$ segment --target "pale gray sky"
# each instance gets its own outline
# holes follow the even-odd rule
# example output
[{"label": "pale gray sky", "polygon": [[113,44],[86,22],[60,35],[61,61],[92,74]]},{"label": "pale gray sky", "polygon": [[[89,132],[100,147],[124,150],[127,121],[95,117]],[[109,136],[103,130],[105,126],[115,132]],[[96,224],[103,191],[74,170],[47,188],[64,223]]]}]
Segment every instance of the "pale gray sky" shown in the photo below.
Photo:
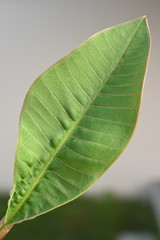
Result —
[{"label": "pale gray sky", "polygon": [[159,137],[160,133],[160,106],[159,108],[160,98],[159,62],[160,50],[159,44],[160,38],[160,28],[159,30],[160,18],[159,14],[160,8],[160,1],[158,0],[94,0],[52,0],[11,0],[1,1],[0,2],[0,66],[1,70],[0,85],[0,165],[0,191],[4,190],[9,191],[12,187],[14,160],[19,116],[25,95],[33,81],[45,70],[56,61],[68,53],[92,35],[101,30],[126,21],[132,20],[141,16],[147,15],[152,37],[152,47],[140,114],[139,121],[133,137],[127,148],[119,158],[112,166],[97,182],[89,191],[89,194],[112,189],[122,194],[133,194],[142,189],[151,182],[160,180],[160,141]]}]

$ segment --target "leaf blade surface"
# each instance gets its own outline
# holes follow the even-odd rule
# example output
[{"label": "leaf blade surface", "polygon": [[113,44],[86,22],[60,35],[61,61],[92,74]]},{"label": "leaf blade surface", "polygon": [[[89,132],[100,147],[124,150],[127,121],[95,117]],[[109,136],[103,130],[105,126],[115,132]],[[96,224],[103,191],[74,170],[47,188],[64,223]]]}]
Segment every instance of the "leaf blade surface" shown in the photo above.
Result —
[{"label": "leaf blade surface", "polygon": [[85,192],[105,171],[115,160],[125,148],[134,130],[140,105],[143,82],[148,56],[150,41],[146,20],[144,17],[100,32],[92,37],[68,55],[51,67],[38,78],[31,87],[26,97],[20,118],[19,133],[16,155],[14,179],[14,190],[9,205],[6,217],[6,225],[23,221],[34,217],[55,208],[68,202]]}]

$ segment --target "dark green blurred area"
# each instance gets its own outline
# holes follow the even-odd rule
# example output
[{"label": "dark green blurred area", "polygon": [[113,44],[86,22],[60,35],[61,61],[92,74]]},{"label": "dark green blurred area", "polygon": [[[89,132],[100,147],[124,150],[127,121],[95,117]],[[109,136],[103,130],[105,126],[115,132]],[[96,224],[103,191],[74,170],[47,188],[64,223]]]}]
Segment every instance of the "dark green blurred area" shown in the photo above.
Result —
[{"label": "dark green blurred area", "polygon": [[[135,232],[140,232],[145,231],[154,234],[158,239],[158,229],[155,217],[151,207],[147,204],[145,204],[137,200],[128,200],[120,199],[110,194],[106,194],[106,195],[98,199],[93,198],[86,196],[78,199],[37,218],[14,226],[5,239],[11,240],[39,240],[44,239],[51,240],[49,239],[60,240],[98,240],[100,239],[115,240],[118,235],[122,232],[130,231]],[[0,196],[0,217],[2,218],[5,214],[7,206],[8,197],[4,196]]]}]

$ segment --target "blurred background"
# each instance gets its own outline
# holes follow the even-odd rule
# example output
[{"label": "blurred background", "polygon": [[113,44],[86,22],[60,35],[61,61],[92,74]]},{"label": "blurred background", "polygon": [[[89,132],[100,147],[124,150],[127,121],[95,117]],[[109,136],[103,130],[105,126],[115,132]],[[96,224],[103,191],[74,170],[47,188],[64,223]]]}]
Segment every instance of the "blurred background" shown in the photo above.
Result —
[{"label": "blurred background", "polygon": [[3,217],[7,206],[7,202],[12,184],[15,152],[19,117],[25,95],[35,79],[50,66],[98,31],[115,25],[127,21],[146,15],[148,19],[152,40],[152,45],[149,63],[138,124],[134,134],[128,146],[119,158],[83,197],[32,221],[15,226],[6,239],[42,239],[46,238],[59,240],[86,239],[129,240],[159,240],[160,222],[160,153],[159,145],[160,125],[160,114],[159,105],[160,101],[159,63],[160,49],[159,45],[160,37],[160,0],[154,0],[77,0],[0,0],[0,67],[1,71],[0,86],[0,158],[0,216]]}]

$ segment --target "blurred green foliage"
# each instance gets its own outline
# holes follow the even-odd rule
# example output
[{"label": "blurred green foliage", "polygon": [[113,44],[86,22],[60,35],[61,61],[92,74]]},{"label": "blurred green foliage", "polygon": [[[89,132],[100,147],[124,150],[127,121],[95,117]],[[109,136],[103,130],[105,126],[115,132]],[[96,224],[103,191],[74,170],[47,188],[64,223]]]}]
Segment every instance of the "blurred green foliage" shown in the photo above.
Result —
[{"label": "blurred green foliage", "polygon": [[[158,229],[154,215],[150,206],[136,200],[128,200],[120,199],[110,194],[108,194],[98,199],[97,199],[86,196],[78,199],[37,218],[14,226],[10,233],[6,236],[5,240],[29,240],[53,239],[56,240],[98,240],[100,239],[115,240],[118,234],[124,231],[131,231],[138,232],[145,231],[150,232],[158,236]],[[0,196],[0,217],[2,218],[5,214],[8,198],[5,196]]]}]

